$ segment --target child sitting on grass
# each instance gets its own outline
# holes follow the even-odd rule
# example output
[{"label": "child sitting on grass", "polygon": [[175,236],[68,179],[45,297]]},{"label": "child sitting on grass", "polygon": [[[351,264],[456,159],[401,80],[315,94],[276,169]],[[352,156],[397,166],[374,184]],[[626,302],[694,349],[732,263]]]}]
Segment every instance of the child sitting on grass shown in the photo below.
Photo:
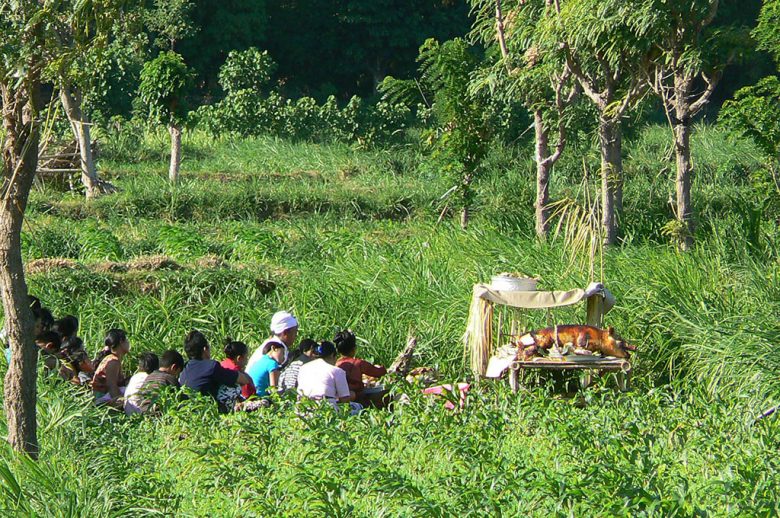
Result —
[{"label": "child sitting on grass", "polygon": [[[54,321],[52,314],[50,310],[42,306],[40,299],[32,295],[28,295],[29,305],[33,319],[33,336],[37,337],[46,331],[50,331]],[[5,348],[5,358],[7,363],[10,364],[12,358],[10,344],[10,338],[7,333],[6,322],[0,330],[0,341]]]},{"label": "child sitting on grass", "polygon": [[94,372],[94,367],[84,346],[82,339],[76,336],[72,336],[62,341],[60,348],[60,355],[61,359],[60,376],[64,379],[78,385],[89,383]]},{"label": "child sitting on grass", "polygon": [[[196,392],[210,396],[219,403],[217,398],[219,389],[222,385],[237,385],[244,386],[252,381],[246,373],[227,369],[211,358],[210,346],[204,335],[196,330],[192,330],[185,338],[184,348],[189,360],[181,374],[179,380],[180,384]],[[226,408],[220,404],[219,409],[222,413],[229,412],[233,408]]]},{"label": "child sitting on grass", "polygon": [[78,332],[79,324],[77,317],[71,315],[67,315],[55,321],[52,326],[52,330],[58,333],[64,341],[77,336]]},{"label": "child sitting on grass", "polygon": [[379,378],[387,373],[387,369],[379,365],[374,365],[364,360],[355,357],[356,351],[356,335],[350,330],[345,330],[337,333],[334,341],[338,350],[342,356],[335,365],[345,371],[350,390],[355,392],[357,402],[364,406],[371,404],[381,407],[381,400],[385,392],[382,386],[366,388],[363,379],[364,375],[375,378]]},{"label": "child sitting on grass", "polygon": [[269,351],[249,366],[247,373],[251,378],[255,386],[258,396],[263,397],[269,395],[269,389],[275,389],[278,385],[281,364],[284,362],[287,351],[285,345],[275,342],[270,342],[267,346]]},{"label": "child sitting on grass", "polygon": [[128,398],[128,402],[130,403],[131,413],[145,413],[151,410],[159,398],[162,391],[167,387],[171,387],[178,389],[180,386],[178,378],[184,367],[184,360],[181,354],[174,350],[167,350],[161,356],[159,360],[159,368],[147,376],[138,392]]},{"label": "child sitting on grass", "polygon": [[148,376],[159,368],[159,359],[157,355],[150,352],[142,354],[138,362],[138,370],[130,379],[127,384],[124,394],[125,399],[124,408],[126,414],[129,415],[140,411],[137,406],[130,402],[130,398],[136,394],[141,388],[144,382]]},{"label": "child sitting on grass", "polygon": [[118,407],[125,388],[125,382],[121,366],[122,358],[130,351],[130,344],[124,330],[118,329],[110,329],[107,334],[104,343],[105,348],[98,355],[95,360],[97,366],[91,384],[97,404],[109,403]]},{"label": "child sitting on grass", "polygon": [[279,383],[280,388],[284,391],[290,390],[295,391],[297,388],[299,371],[301,366],[316,358],[314,350],[317,345],[316,341],[307,338],[301,341],[298,349],[293,356],[293,360],[281,371]]},{"label": "child sitting on grass", "polygon": [[320,357],[307,363],[300,368],[298,380],[298,391],[300,395],[311,399],[328,401],[334,408],[338,408],[338,403],[349,403],[351,414],[358,414],[363,407],[359,404],[354,402],[355,393],[350,390],[347,382],[346,373],[340,368],[335,366],[337,355],[335,344],[324,341],[315,348],[315,353]]},{"label": "child sitting on grass", "polygon": [[[220,405],[228,409],[236,409],[236,404],[241,402],[255,395],[256,391],[254,384],[252,381],[243,386],[235,385],[223,385],[218,389],[217,399]],[[226,358],[219,364],[224,368],[232,371],[243,372],[246,367],[248,360],[248,348],[245,343],[228,339],[224,351]]]},{"label": "child sitting on grass", "polygon": [[36,336],[35,341],[39,349],[39,355],[45,367],[46,371],[53,371],[58,369],[58,358],[60,347],[60,337],[55,331],[45,331]]}]

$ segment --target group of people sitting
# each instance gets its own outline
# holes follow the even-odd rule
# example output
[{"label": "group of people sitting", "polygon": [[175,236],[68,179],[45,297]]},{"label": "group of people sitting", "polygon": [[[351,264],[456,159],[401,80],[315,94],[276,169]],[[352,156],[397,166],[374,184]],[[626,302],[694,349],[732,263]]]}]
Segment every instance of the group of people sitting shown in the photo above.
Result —
[{"label": "group of people sitting", "polygon": [[[347,404],[351,413],[358,413],[367,405],[381,405],[386,392],[381,385],[366,387],[363,376],[379,379],[388,372],[384,367],[356,358],[356,335],[349,330],[338,332],[332,341],[302,340],[296,350],[290,352],[298,336],[298,321],[290,312],[280,311],[273,315],[270,326],[271,334],[252,354],[244,342],[228,339],[224,349],[224,360],[218,362],[212,358],[212,348],[203,333],[194,329],[185,336],[183,347],[186,359],[175,349],[168,350],[159,355],[147,351],[138,357],[138,370],[128,379],[123,375],[122,362],[130,351],[130,341],[123,329],[111,329],[106,334],[101,350],[91,362],[83,342],[78,336],[78,318],[69,315],[55,321],[48,310],[39,307],[36,317],[36,343],[46,369],[73,383],[90,387],[97,403],[121,409],[128,414],[149,412],[156,404],[163,392],[183,387],[214,399],[221,412],[251,411],[271,404],[271,393],[292,391],[302,398],[325,401],[335,406]],[[186,397],[187,390],[176,393],[180,397]]]}]

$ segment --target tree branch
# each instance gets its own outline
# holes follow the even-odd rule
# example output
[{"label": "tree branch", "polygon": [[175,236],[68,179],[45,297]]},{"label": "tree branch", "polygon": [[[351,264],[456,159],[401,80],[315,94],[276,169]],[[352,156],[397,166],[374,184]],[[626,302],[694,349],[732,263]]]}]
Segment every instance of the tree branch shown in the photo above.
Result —
[{"label": "tree branch", "polygon": [[573,56],[568,44],[564,43],[563,48],[567,66],[582,87],[584,93],[595,103],[599,106],[603,106],[603,98],[601,93],[596,90],[591,80],[585,75]]},{"label": "tree branch", "polygon": [[501,4],[501,0],[495,0],[496,10],[495,19],[496,17],[496,25],[497,37],[502,56],[505,62],[505,65],[508,71],[510,70],[509,59],[509,54],[506,42],[504,24]]},{"label": "tree branch", "polygon": [[710,76],[702,72],[702,77],[707,85],[704,91],[695,102],[690,105],[688,117],[691,117],[695,115],[705,106],[715,89],[722,75],[721,71],[716,71]]},{"label": "tree branch", "polygon": [[564,111],[576,98],[580,92],[576,80],[569,92],[564,98],[563,91],[572,74],[568,66],[564,66],[563,72],[557,79],[557,83],[554,88],[555,92],[555,106],[557,117],[557,123],[558,136],[554,153],[542,159],[542,163],[546,165],[553,164],[559,159],[566,145],[567,139],[566,125],[564,118]]},{"label": "tree branch", "polygon": [[647,87],[646,82],[641,80],[637,75],[631,81],[628,91],[618,107],[616,111],[615,118],[620,117],[631,104],[645,93]]},{"label": "tree branch", "polygon": [[700,28],[707,26],[713,21],[717,13],[719,6],[719,0],[711,0],[710,7],[707,16],[703,19],[701,23]]}]

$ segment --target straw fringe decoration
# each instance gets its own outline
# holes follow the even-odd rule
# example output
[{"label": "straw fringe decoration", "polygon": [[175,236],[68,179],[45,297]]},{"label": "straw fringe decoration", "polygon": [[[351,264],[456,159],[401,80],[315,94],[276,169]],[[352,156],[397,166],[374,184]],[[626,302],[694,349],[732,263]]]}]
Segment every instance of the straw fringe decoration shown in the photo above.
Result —
[{"label": "straw fringe decoration", "polygon": [[475,375],[482,376],[486,373],[488,362],[492,353],[493,311],[493,303],[474,294],[471,302],[467,328],[464,338],[464,356],[469,356],[470,366]]}]

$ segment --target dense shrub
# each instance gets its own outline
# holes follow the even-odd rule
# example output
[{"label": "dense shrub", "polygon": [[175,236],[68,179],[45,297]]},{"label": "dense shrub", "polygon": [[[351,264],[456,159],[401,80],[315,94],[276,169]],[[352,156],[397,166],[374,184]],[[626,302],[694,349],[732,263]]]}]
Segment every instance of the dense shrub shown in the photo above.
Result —
[{"label": "dense shrub", "polygon": [[232,51],[220,71],[220,83],[227,94],[225,98],[214,104],[201,107],[195,114],[195,121],[198,126],[214,135],[235,134],[243,136],[271,135],[298,140],[309,140],[321,142],[346,142],[369,146],[392,142],[409,123],[411,111],[403,105],[381,101],[375,104],[367,104],[355,96],[342,109],[332,95],[322,105],[310,97],[287,99],[271,87],[270,81],[275,65],[267,53],[251,48],[243,52]]},{"label": "dense shrub", "polygon": [[296,100],[282,98],[278,92],[272,92],[265,96],[251,90],[238,90],[216,104],[201,107],[196,114],[196,125],[214,135],[235,134],[243,136],[269,135],[298,140],[308,140],[320,142],[340,142],[355,143],[368,147],[395,142],[410,122],[411,110],[400,104],[393,104],[383,101],[373,104],[364,103],[359,97],[353,97],[343,108],[339,107],[335,97],[331,96],[325,103],[319,104],[313,98],[303,97]]}]

